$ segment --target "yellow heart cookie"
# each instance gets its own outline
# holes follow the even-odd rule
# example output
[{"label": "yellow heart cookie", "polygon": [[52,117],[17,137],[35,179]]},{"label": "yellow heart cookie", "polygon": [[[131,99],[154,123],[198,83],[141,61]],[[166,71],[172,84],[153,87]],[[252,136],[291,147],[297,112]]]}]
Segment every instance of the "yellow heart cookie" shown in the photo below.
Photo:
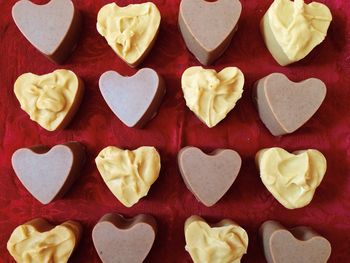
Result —
[{"label": "yellow heart cookie", "polygon": [[218,73],[214,70],[210,69],[205,69],[199,66],[187,68],[182,76],[181,82],[185,100],[187,105],[197,116],[201,120],[209,127],[213,127],[226,117],[227,114],[233,109],[237,101],[242,97],[244,82],[244,75],[237,67],[229,67],[225,68]]},{"label": "yellow heart cookie", "polygon": [[186,246],[185,249],[189,252],[194,263],[239,263],[244,254],[246,254],[248,245],[248,236],[245,230],[231,220],[225,219],[212,226],[208,225],[200,216],[192,216],[186,220],[184,229],[185,233]]},{"label": "yellow heart cookie", "polygon": [[107,4],[100,9],[97,19],[97,29],[100,34],[105,37],[108,43],[120,58],[133,67],[138,65],[148,53],[155,41],[159,29],[161,17],[158,9],[155,4],[148,2],[141,4],[132,4],[125,7],[120,7],[114,3]]},{"label": "yellow heart cookie", "polygon": [[95,161],[98,169],[104,181],[110,190],[116,197],[117,199],[127,207],[130,207],[137,203],[142,197],[146,196],[152,184],[155,182],[159,175],[161,165],[160,162],[160,157],[157,151],[154,147],[148,147],[144,146],[132,151],[128,150],[123,150],[113,146],[109,146],[102,150],[96,158]]},{"label": "yellow heart cookie", "polygon": [[256,155],[256,162],[259,168],[261,179],[265,186],[276,199],[285,207],[289,209],[301,208],[309,204],[313,197],[316,189],[320,184],[325,174],[327,166],[326,160],[322,153],[313,149],[298,151],[291,154],[283,149],[281,148],[276,147],[260,150]]},{"label": "yellow heart cookie", "polygon": [[17,227],[13,232],[7,244],[7,248],[9,252],[18,263],[48,263],[52,262],[59,263],[66,263],[74,250],[79,241],[81,235],[82,229],[79,223],[72,221],[68,221],[55,227],[42,218],[37,218]]},{"label": "yellow heart cookie", "polygon": [[26,73],[18,77],[14,85],[14,92],[23,110],[29,114],[31,120],[36,122],[45,129],[49,131],[53,131],[64,128],[71,120],[78,108],[82,99],[84,88],[83,83],[72,71],[61,69],[48,74],[40,76],[30,73]]},{"label": "yellow heart cookie", "polygon": [[275,0],[270,7],[264,16],[261,22],[261,31],[268,49],[278,63],[283,66],[301,60],[306,56],[318,45],[325,39],[332,17],[330,10],[326,5],[315,2],[306,5],[303,0],[297,0],[293,1],[287,0]]}]

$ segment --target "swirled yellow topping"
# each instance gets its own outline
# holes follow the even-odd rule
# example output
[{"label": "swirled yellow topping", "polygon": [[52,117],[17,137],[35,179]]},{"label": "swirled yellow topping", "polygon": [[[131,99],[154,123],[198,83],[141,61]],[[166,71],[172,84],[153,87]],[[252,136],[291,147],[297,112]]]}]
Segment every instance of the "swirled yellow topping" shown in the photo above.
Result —
[{"label": "swirled yellow topping", "polygon": [[79,81],[77,76],[72,71],[61,69],[48,74],[40,76],[30,73],[26,73],[18,77],[14,85],[14,92],[20,103],[22,109],[29,114],[30,119],[36,122],[48,131],[53,131],[62,123],[69,112],[75,100],[79,86]]},{"label": "swirled yellow topping", "polygon": [[114,3],[107,4],[100,9],[97,19],[97,29],[100,34],[105,37],[108,43],[117,54],[120,57],[129,64],[135,64],[145,54],[155,38],[159,28],[161,18],[160,13],[156,6],[150,2],[140,4],[132,4],[125,7],[120,7]]},{"label": "swirled yellow topping", "polygon": [[192,216],[185,221],[185,233],[186,245],[185,249],[189,252],[194,263],[239,263],[243,255],[246,254],[248,245],[248,236],[245,230],[234,222],[227,219],[223,220],[213,227],[209,226],[203,219],[197,216]]},{"label": "swirled yellow topping", "polygon": [[80,233],[80,227],[78,223],[71,221],[66,222],[53,228],[44,219],[35,219],[17,227],[13,232],[7,244],[7,248],[9,252],[18,263],[53,263],[51,262],[60,263],[66,263],[71,255],[79,239]]},{"label": "swirled yellow topping", "polygon": [[113,146],[109,146],[102,150],[96,158],[95,161],[98,169],[104,181],[110,190],[117,198],[117,199],[127,207],[131,207],[138,202],[140,198],[146,196],[152,184],[155,182],[159,175],[160,169],[160,157],[157,151],[154,147],[148,147],[144,146],[132,151],[128,150],[123,150]]},{"label": "swirled yellow topping", "polygon": [[287,0],[275,0],[265,15],[262,22],[263,32],[267,46],[275,58],[281,65],[286,65],[301,60],[311,52],[313,48],[321,43],[325,39],[332,17],[330,10],[326,5],[315,2],[306,5],[303,0],[297,0],[293,1]]},{"label": "swirled yellow topping", "polygon": [[199,66],[187,68],[182,76],[181,82],[185,100],[187,105],[197,116],[201,120],[209,127],[213,127],[226,117],[227,114],[233,109],[237,101],[242,97],[244,82],[244,75],[237,67],[229,67],[225,68],[218,73],[212,69],[205,69]]},{"label": "swirled yellow topping", "polygon": [[299,151],[292,153],[290,153],[281,148],[276,147],[260,150],[256,155],[256,162],[259,167],[261,179],[265,186],[276,199],[285,207],[289,209],[301,208],[309,204],[313,197],[316,189],[320,184],[325,174],[327,166],[326,160],[321,152],[312,149]]}]

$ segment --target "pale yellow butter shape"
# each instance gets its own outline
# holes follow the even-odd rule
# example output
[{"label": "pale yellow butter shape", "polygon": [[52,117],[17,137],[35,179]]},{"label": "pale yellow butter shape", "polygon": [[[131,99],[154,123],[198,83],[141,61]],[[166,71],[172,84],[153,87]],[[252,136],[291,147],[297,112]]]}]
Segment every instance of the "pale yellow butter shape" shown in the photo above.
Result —
[{"label": "pale yellow butter shape", "polygon": [[311,149],[298,151],[293,153],[290,153],[281,148],[275,147],[274,148],[262,149],[256,155],[256,162],[259,167],[261,179],[265,186],[274,197],[285,207],[289,209],[301,208],[309,204],[314,196],[315,191],[320,184],[325,174],[327,166],[326,160],[322,153],[316,150]]},{"label": "pale yellow butter shape", "polygon": [[229,67],[225,68],[218,73],[212,69],[205,69],[199,65],[195,67],[191,67],[185,70],[182,76],[181,82],[186,104],[197,116],[200,120],[204,122],[209,128],[213,127],[226,117],[226,116],[235,106],[237,101],[242,97],[244,82],[244,74],[236,67]]},{"label": "pale yellow butter shape", "polygon": [[34,221],[43,219],[35,219],[37,220],[30,221],[25,224],[18,226],[13,232],[7,244],[7,248],[9,252],[18,263],[63,263],[67,262],[79,240],[79,226],[74,221],[68,221],[51,229],[51,230],[44,232],[39,232],[36,228]]},{"label": "pale yellow butter shape", "polygon": [[186,246],[185,249],[189,252],[194,263],[239,263],[243,255],[247,253],[248,241],[248,236],[245,230],[231,220],[225,219],[221,221],[216,225],[212,227],[207,224],[200,216],[192,216],[186,220],[184,229],[185,233]]},{"label": "pale yellow butter shape", "polygon": [[72,106],[78,91],[79,81],[78,77],[71,71],[62,69],[41,76],[30,73],[25,73],[18,77],[14,85],[14,92],[19,102],[22,109],[29,114],[31,120],[36,122],[45,129],[49,131],[54,131],[62,122],[70,110]]},{"label": "pale yellow butter shape", "polygon": [[302,59],[308,55],[311,51],[325,39],[332,17],[330,10],[325,4],[314,2],[305,5],[304,0],[297,0],[293,1],[287,0],[275,0],[270,7],[264,16],[261,22],[261,31],[268,49],[278,63],[283,66],[293,63]]},{"label": "pale yellow butter shape", "polygon": [[123,150],[113,146],[108,146],[99,153],[95,160],[98,169],[104,181],[110,190],[123,205],[130,207],[137,203],[142,197],[146,196],[152,184],[155,182],[159,175],[161,165],[160,162],[160,157],[156,149],[153,147],[144,146],[132,151],[128,150]]},{"label": "pale yellow butter shape", "polygon": [[150,45],[152,45],[157,35],[160,26],[161,16],[159,11],[155,4],[149,2],[141,4],[132,4],[125,7],[120,7],[115,3],[111,3],[102,7],[98,13],[97,22],[97,29],[100,34],[105,37],[108,43],[116,53],[120,57],[127,63],[132,65],[138,63],[148,49]]}]

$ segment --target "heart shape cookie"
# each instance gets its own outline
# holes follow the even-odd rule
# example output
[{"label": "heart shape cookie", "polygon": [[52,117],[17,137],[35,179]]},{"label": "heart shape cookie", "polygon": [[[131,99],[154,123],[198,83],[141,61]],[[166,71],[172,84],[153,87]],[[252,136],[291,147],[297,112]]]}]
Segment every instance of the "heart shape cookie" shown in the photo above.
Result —
[{"label": "heart shape cookie", "polygon": [[155,116],[165,93],[165,87],[164,82],[161,77],[154,70],[147,68],[143,68],[137,72],[133,77],[124,77],[114,71],[105,72],[100,78],[99,83],[100,90],[103,97],[108,105],[114,113],[123,123],[129,127],[137,127],[141,128],[143,126],[151,119]]},{"label": "heart shape cookie", "polygon": [[159,29],[161,18],[160,13],[156,5],[151,2],[139,4],[131,4],[125,7],[120,7],[115,3],[108,4],[102,7],[98,13],[97,22],[97,29],[100,34],[105,37],[108,43],[120,58],[133,67],[135,67],[142,62],[151,49],[155,42]]},{"label": "heart shape cookie", "polygon": [[127,207],[130,207],[137,203],[142,197],[146,196],[152,184],[155,182],[159,175],[161,165],[160,162],[160,157],[156,149],[153,147],[144,146],[132,151],[128,150],[123,150],[113,146],[110,146],[103,149],[95,159],[96,165],[104,181],[110,190],[121,203]]},{"label": "heart shape cookie", "polygon": [[30,43],[43,54],[56,63],[63,63],[76,46],[80,34],[82,21],[80,13],[74,6],[71,0],[52,0],[44,5],[37,5],[27,0],[19,0],[13,7],[12,12],[12,16],[18,28]]},{"label": "heart shape cookie", "polygon": [[300,60],[307,56],[311,51],[325,39],[332,17],[331,13],[328,7],[322,3],[314,2],[308,4],[304,4],[304,0],[274,0],[274,1],[262,19],[260,27],[265,43],[273,57],[280,65],[284,66]]},{"label": "heart shape cookie", "polygon": [[138,263],[143,262],[151,249],[155,239],[157,228],[156,220],[151,216],[142,214],[130,219],[126,219],[122,216],[118,214],[105,214],[95,226],[92,232],[92,237],[95,248],[103,263]]},{"label": "heart shape cookie", "polygon": [[330,257],[331,251],[331,245],[329,241],[317,233],[311,228],[303,226],[296,227],[289,230],[276,221],[269,220],[269,221],[264,222],[260,228],[260,232],[263,242],[265,256],[268,263],[326,263]]},{"label": "heart shape cookie", "polygon": [[209,128],[213,127],[226,117],[227,114],[233,109],[237,101],[242,97],[244,82],[244,75],[237,67],[229,67],[225,68],[218,73],[214,70],[210,69],[204,69],[199,66],[186,69],[182,76],[181,82],[186,104],[197,116],[200,120],[206,124]]},{"label": "heart shape cookie", "polygon": [[69,142],[64,144],[54,146],[50,150],[48,147],[40,145],[28,148],[23,148],[16,150],[12,156],[12,166],[17,176],[26,189],[39,201],[44,204],[48,204],[53,200],[63,196],[64,194],[70,187],[78,176],[81,169],[85,161],[85,149],[79,142]]},{"label": "heart shape cookie", "polygon": [[254,97],[260,118],[273,135],[277,136],[294,132],[309,120],[315,113],[321,105],[326,95],[326,85],[320,80],[315,78],[311,78],[298,83],[292,82],[284,75],[280,73],[273,73],[256,82],[254,88]]},{"label": "heart shape cookie", "polygon": [[82,231],[82,227],[78,222],[72,221],[67,221],[60,225],[54,226],[47,222],[45,219],[37,218],[17,227],[12,233],[10,238],[7,243],[7,248],[9,252],[16,261],[17,262],[53,262],[62,263],[67,262],[77,245],[80,239]]},{"label": "heart shape cookie", "polygon": [[75,75],[72,71],[61,69],[48,74],[39,76],[31,73],[25,73],[18,77],[14,85],[14,92],[19,102],[22,109],[29,115],[31,120],[37,122],[40,126],[49,131],[53,131],[63,129],[70,122],[81,103],[84,91],[84,85],[81,79]]},{"label": "heart shape cookie", "polygon": [[265,186],[274,197],[285,207],[289,209],[301,208],[309,204],[311,201],[317,188],[320,184],[325,174],[327,166],[326,160],[322,153],[313,149],[297,151],[293,153],[290,153],[281,148],[275,147],[274,148],[262,149],[256,155],[256,162],[260,171],[260,177]]},{"label": "heart shape cookie", "polygon": [[242,162],[238,153],[229,149],[219,149],[208,155],[202,152],[199,148],[193,147],[183,147],[178,154],[178,163],[181,174],[187,187],[201,203],[209,207],[218,202],[229,189],[235,180],[239,172]]},{"label": "heart shape cookie", "polygon": [[204,0],[182,0],[180,4],[179,17],[178,19],[179,27],[187,47],[203,65],[208,65],[222,55],[228,47],[234,34],[237,29],[237,23],[240,17],[242,9],[242,6],[239,0],[224,0],[212,1],[212,2]]},{"label": "heart shape cookie", "polygon": [[185,250],[188,251],[194,263],[201,263],[205,262],[218,263],[239,263],[243,255],[247,253],[248,241],[248,236],[245,230],[231,220],[225,219],[216,224],[212,225],[207,224],[200,216],[192,216],[186,220],[184,229],[186,244]]}]

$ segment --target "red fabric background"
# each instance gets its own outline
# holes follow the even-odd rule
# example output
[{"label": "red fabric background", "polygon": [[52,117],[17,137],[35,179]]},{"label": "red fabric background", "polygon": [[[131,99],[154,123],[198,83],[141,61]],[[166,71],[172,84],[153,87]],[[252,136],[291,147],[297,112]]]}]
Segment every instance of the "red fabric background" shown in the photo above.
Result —
[{"label": "red fabric background", "polygon": [[[210,129],[200,122],[185,104],[180,84],[181,73],[188,67],[200,64],[186,49],[177,27],[179,1],[163,0],[155,1],[162,15],[160,34],[155,46],[141,67],[151,67],[163,75],[167,86],[167,93],[157,116],[143,130],[127,128],[113,114],[104,101],[98,89],[98,77],[107,70],[115,70],[128,76],[137,72],[121,61],[95,29],[97,11],[110,1],[96,0],[74,0],[75,4],[84,14],[84,26],[78,47],[64,66],[54,65],[31,46],[19,32],[11,17],[11,9],[16,0],[0,0],[0,33],[0,124],[0,248],[1,262],[13,262],[6,249],[6,243],[13,229],[18,225],[36,217],[44,217],[56,224],[69,219],[80,221],[84,227],[84,235],[70,262],[99,262],[91,240],[91,229],[103,214],[114,211],[131,217],[139,213],[149,213],[155,216],[159,225],[159,231],[154,245],[146,262],[190,262],[190,258],[184,249],[183,223],[191,214],[197,214],[212,222],[225,218],[232,218],[249,232],[249,249],[242,262],[265,262],[258,234],[259,224],[268,219],[276,219],[287,226],[306,225],[313,227],[330,240],[333,249],[330,262],[350,262],[350,122],[349,111],[350,89],[350,1],[338,0],[325,0],[334,17],[326,40],[303,61],[288,67],[279,67],[265,48],[257,24],[272,1],[242,0],[243,10],[238,30],[228,50],[212,67],[219,70],[227,66],[238,66],[244,73],[246,80],[244,95],[227,118],[214,128]],[[325,101],[314,117],[294,134],[282,137],[273,137],[259,120],[250,96],[252,84],[258,79],[272,72],[283,72],[296,82],[309,77],[319,77],[327,84],[328,93]],[[80,177],[64,198],[45,206],[36,201],[24,188],[14,174],[9,160],[16,149],[37,144],[54,145],[75,139],[85,144],[88,152],[88,161]],[[278,203],[264,187],[254,164],[254,157],[259,148],[281,146],[290,151],[299,149],[316,148],[324,153],[328,162],[327,173],[311,204],[305,208],[294,210],[287,210]],[[26,113],[21,110],[13,92],[13,83],[20,74],[27,72],[42,74],[50,72],[58,68],[72,69],[85,81],[86,91],[83,102],[71,125],[63,131],[47,132],[31,121]],[[160,176],[151,189],[149,195],[132,208],[124,208],[106,187],[95,166],[94,159],[100,150],[109,145],[133,149],[143,145],[153,145],[159,149],[162,160],[162,168]],[[218,148],[232,148],[239,152],[243,160],[243,166],[239,175],[232,187],[220,202],[209,209],[198,202],[186,188],[178,171],[176,155],[180,148],[187,145],[197,146],[208,152]],[[119,0],[119,5],[126,5],[134,1]],[[35,0],[34,3],[44,3],[48,0]]]}]

